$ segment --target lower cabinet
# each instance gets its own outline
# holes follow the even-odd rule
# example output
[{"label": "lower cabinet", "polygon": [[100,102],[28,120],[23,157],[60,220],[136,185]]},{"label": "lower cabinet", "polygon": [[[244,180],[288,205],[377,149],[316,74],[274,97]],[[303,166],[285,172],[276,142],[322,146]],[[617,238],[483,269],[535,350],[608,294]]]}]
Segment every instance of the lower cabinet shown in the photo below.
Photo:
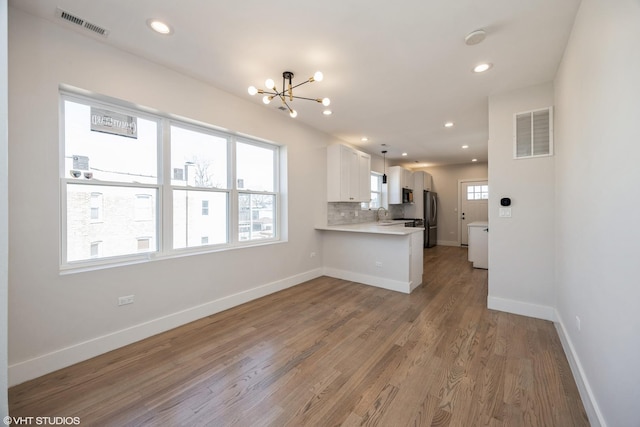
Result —
[{"label": "lower cabinet", "polygon": [[474,268],[488,269],[488,222],[483,221],[468,223],[468,260],[473,263]]}]

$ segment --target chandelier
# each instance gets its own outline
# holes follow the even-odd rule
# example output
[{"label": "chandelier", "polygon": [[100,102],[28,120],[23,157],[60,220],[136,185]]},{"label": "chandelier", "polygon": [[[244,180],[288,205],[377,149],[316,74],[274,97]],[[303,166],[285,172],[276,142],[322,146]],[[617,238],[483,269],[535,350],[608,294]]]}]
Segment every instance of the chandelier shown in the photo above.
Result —
[{"label": "chandelier", "polygon": [[320,103],[325,106],[330,106],[330,98],[308,98],[293,95],[293,89],[308,83],[316,81],[322,81],[324,75],[319,71],[307,80],[294,86],[291,84],[295,73],[288,71],[282,72],[283,80],[281,92],[277,90],[273,79],[266,79],[265,85],[268,90],[258,89],[254,86],[250,86],[248,89],[248,93],[252,96],[258,94],[264,94],[263,101],[265,104],[269,104],[274,98],[280,99],[292,118],[297,117],[297,112],[288,105],[287,101],[287,97],[290,103],[295,99],[301,99],[313,101]]}]

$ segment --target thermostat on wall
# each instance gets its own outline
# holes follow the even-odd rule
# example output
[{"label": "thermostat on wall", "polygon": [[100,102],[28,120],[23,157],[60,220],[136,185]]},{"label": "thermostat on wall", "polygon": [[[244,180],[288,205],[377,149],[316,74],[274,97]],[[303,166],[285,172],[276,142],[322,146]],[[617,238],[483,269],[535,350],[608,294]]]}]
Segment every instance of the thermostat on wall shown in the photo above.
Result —
[{"label": "thermostat on wall", "polygon": [[501,198],[500,203],[501,206],[510,206],[511,204],[511,199],[507,197],[503,198]]}]

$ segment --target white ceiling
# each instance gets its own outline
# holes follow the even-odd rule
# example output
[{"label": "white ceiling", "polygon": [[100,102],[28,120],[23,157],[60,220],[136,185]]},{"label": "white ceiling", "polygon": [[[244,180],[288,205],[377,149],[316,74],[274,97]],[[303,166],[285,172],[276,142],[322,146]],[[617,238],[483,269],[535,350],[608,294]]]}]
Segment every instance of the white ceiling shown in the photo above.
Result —
[{"label": "white ceiling", "polygon": [[[283,70],[295,72],[294,85],[322,70],[325,80],[304,85],[293,93],[299,96],[331,98],[332,116],[323,116],[321,104],[296,99],[292,105],[298,112],[298,120],[373,154],[380,154],[383,143],[388,145],[387,160],[413,167],[471,162],[472,158],[487,162],[488,116],[487,97],[492,94],[553,80],[565,47],[580,0],[404,0],[395,2],[376,0],[329,0],[317,1],[285,0],[190,1],[158,0],[12,0],[9,5],[69,27],[74,27],[56,17],[56,7],[109,30],[109,37],[90,36],[200,79],[237,96],[262,105],[261,96],[248,96],[247,86],[263,88],[265,79],[270,76],[281,87]],[[148,18],[163,18],[175,29],[172,36],[162,36],[154,33],[145,25]],[[466,46],[464,36],[478,28],[487,31],[487,38],[477,46]],[[484,74],[474,74],[471,69],[480,62],[491,62],[495,66]],[[450,120],[456,125],[446,130],[443,123]],[[273,102],[264,109],[279,107],[279,102]],[[369,142],[360,142],[363,136],[368,136]]]}]

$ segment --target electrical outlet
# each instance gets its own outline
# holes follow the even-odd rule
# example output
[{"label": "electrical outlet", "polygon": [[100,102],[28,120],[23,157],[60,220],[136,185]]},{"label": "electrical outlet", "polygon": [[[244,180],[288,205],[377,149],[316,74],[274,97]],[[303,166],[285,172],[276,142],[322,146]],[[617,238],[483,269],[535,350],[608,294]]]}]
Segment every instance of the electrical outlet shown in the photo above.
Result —
[{"label": "electrical outlet", "polygon": [[576,326],[578,331],[581,331],[581,319],[577,316],[575,317],[576,321]]},{"label": "electrical outlet", "polygon": [[135,296],[133,295],[130,295],[126,296],[122,296],[118,298],[118,304],[119,306],[131,304],[135,301],[134,300]]},{"label": "electrical outlet", "polygon": [[382,262],[380,261],[376,261],[375,264],[376,267],[378,268],[382,268]]},{"label": "electrical outlet", "polygon": [[314,258],[316,256],[316,252],[311,252],[310,254],[310,258]]}]

